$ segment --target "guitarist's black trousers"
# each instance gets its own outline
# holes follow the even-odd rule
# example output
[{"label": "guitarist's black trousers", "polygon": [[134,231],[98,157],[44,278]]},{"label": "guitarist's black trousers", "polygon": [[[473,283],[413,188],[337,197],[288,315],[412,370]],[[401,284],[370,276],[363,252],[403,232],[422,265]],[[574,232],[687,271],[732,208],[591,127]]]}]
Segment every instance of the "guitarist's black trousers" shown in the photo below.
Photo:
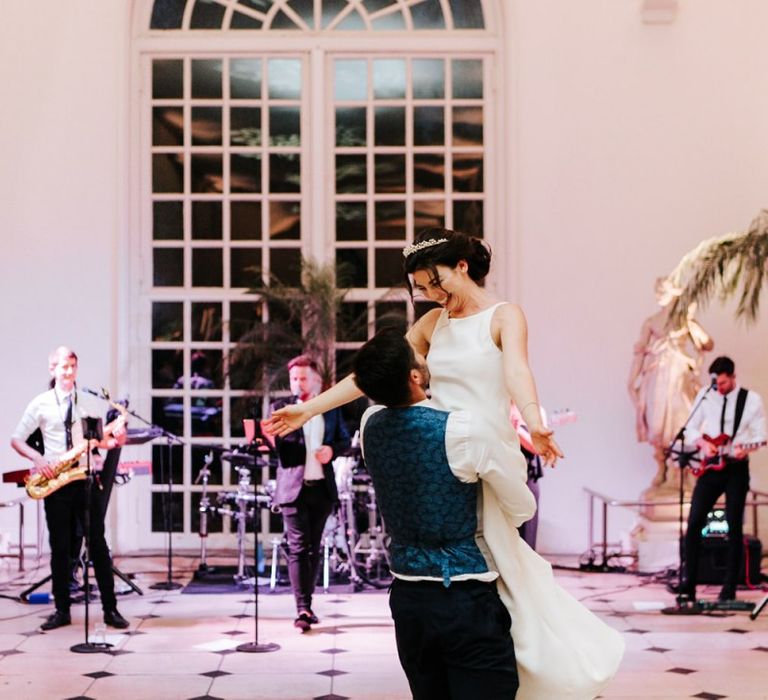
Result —
[{"label": "guitarist's black trousers", "polygon": [[[76,481],[52,493],[44,499],[44,503],[51,555],[51,569],[53,593],[57,610],[68,613],[70,606],[70,593],[69,586],[72,570],[71,558],[72,541],[79,523],[81,531],[85,533],[86,493],[86,485],[84,481]],[[116,609],[116,602],[111,558],[104,534],[104,520],[103,509],[98,489],[94,488],[91,493],[90,516],[90,555],[101,597],[102,608],[106,611]]]},{"label": "guitarist's black trousers", "polygon": [[721,471],[707,470],[699,477],[693,492],[691,507],[685,541],[687,592],[693,594],[696,587],[702,536],[701,531],[706,523],[707,516],[721,495],[725,494],[728,531],[727,565],[724,586],[737,586],[743,553],[743,522],[746,498],[750,482],[748,460],[729,460]]}]

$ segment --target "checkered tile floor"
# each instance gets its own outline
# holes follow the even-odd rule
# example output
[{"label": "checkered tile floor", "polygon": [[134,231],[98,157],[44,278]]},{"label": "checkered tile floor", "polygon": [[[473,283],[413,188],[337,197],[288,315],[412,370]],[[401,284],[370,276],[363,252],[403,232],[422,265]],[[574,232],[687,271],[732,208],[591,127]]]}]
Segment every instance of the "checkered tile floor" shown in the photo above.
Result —
[{"label": "checkered tile floor", "polygon": [[[134,573],[144,596],[131,593],[120,596],[119,609],[132,625],[125,633],[107,628],[106,640],[114,645],[110,653],[76,654],[69,647],[84,640],[82,604],[73,608],[73,625],[46,633],[38,632],[39,623],[52,611],[52,605],[25,605],[6,598],[0,600],[0,697],[54,700],[76,698],[149,700],[319,698],[394,699],[411,697],[397,659],[386,594],[353,593],[318,595],[314,609],[322,621],[303,636],[292,627],[294,612],[289,594],[261,595],[259,601],[258,642],[278,644],[280,650],[263,653],[244,653],[236,648],[255,639],[252,595],[247,593],[190,595],[149,589],[150,584],[166,578],[163,558],[141,557],[117,560],[120,570]],[[768,698],[768,609],[752,622],[746,612],[682,617],[661,615],[659,608],[674,602],[662,585],[628,574],[558,572],[561,583],[624,635],[628,648],[622,667],[602,698],[659,698],[746,699]],[[0,593],[11,597],[47,572],[45,565],[19,579],[9,559],[0,569]],[[180,582],[187,582],[198,563],[193,558],[177,557],[174,570]],[[759,602],[765,594],[761,591],[741,591],[738,597]],[[91,624],[102,622],[97,603],[92,609]],[[717,588],[702,591],[714,598]]]}]

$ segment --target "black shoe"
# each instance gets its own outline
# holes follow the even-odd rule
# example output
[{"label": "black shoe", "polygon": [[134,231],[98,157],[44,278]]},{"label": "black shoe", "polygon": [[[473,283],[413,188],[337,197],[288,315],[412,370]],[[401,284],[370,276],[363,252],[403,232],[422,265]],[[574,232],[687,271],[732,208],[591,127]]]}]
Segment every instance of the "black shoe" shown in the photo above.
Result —
[{"label": "black shoe", "polygon": [[736,587],[729,584],[725,584],[722,588],[718,596],[718,600],[722,602],[736,600]]},{"label": "black shoe", "polygon": [[313,615],[305,611],[301,611],[298,615],[294,622],[294,627],[298,629],[303,633],[309,631],[311,627]]},{"label": "black shoe", "polygon": [[69,612],[57,610],[47,618],[45,622],[40,625],[40,629],[44,631],[48,631],[71,624],[71,617]]},{"label": "black shoe", "polygon": [[309,617],[309,620],[310,624],[318,624],[319,620],[317,616],[310,610],[309,610],[307,611],[306,611]]},{"label": "black shoe", "polygon": [[693,589],[688,585],[687,581],[683,581],[682,583],[674,582],[667,583],[666,589],[671,593],[686,597],[692,600],[695,599],[695,589]]},{"label": "black shoe", "polygon": [[104,623],[108,626],[120,629],[125,629],[129,627],[129,622],[119,613],[117,609],[113,609],[104,611]]}]

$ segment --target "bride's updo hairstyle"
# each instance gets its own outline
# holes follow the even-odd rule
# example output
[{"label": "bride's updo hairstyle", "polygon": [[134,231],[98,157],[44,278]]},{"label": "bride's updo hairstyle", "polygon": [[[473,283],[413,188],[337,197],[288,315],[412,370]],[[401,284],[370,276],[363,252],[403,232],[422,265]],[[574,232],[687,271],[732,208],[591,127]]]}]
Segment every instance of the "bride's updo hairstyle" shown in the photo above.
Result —
[{"label": "bride's updo hairstyle", "polygon": [[441,228],[422,229],[415,237],[414,243],[404,249],[404,276],[406,285],[412,297],[413,291],[409,275],[420,270],[428,270],[433,278],[438,278],[436,266],[440,264],[454,269],[461,259],[468,263],[468,276],[481,286],[489,271],[491,259],[491,249],[482,239],[457,231]]}]

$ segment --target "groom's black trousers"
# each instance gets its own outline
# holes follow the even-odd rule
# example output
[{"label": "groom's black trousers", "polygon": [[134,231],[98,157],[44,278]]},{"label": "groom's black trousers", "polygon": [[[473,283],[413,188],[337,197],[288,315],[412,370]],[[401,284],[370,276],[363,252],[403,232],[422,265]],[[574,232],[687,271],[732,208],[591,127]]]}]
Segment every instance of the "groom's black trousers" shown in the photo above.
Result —
[{"label": "groom's black trousers", "polygon": [[441,582],[423,581],[405,581],[396,578],[391,588],[390,607],[394,621],[398,654],[415,700],[449,699],[454,700],[509,700],[515,697],[519,683],[513,644],[510,632],[511,620],[508,612],[497,594],[496,584],[477,581],[453,582],[447,589]]}]

